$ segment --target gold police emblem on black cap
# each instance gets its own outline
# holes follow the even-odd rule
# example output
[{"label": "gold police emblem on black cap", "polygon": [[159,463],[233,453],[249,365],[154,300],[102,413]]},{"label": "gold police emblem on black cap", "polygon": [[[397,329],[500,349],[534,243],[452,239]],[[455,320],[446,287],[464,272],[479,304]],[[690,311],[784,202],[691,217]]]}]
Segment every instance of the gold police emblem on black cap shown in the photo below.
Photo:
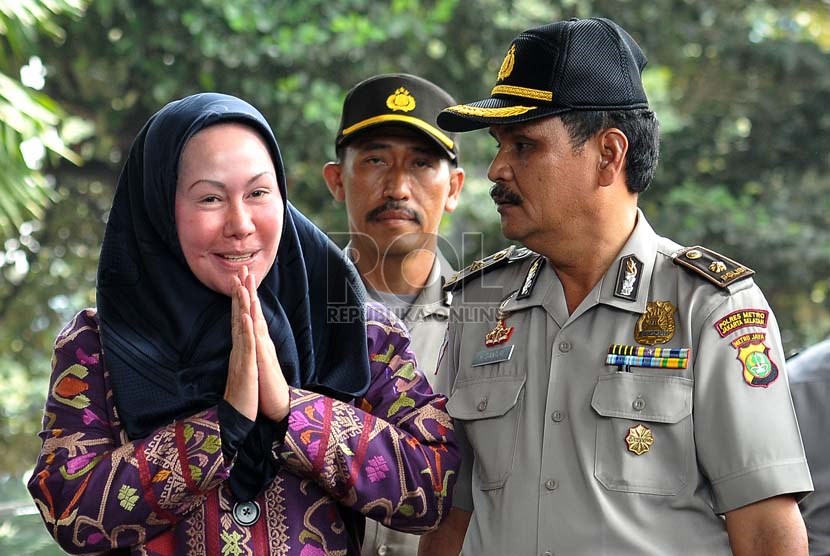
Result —
[{"label": "gold police emblem on black cap", "polygon": [[416,106],[415,98],[411,95],[407,89],[403,87],[399,87],[394,93],[387,98],[386,105],[390,110],[408,112],[414,110]]},{"label": "gold police emblem on black cap", "polygon": [[600,18],[560,21],[526,30],[514,39],[499,69],[497,82],[490,92],[490,97],[474,102],[446,107],[437,117],[438,126],[449,131],[468,131],[493,125],[524,122],[573,110],[591,111],[648,109],[648,102],[642,82],[641,73],[646,64],[646,57],[634,39],[623,29],[611,20]]},{"label": "gold police emblem on black cap", "polygon": [[501,65],[496,79],[500,81],[510,76],[513,70],[515,62],[515,55],[516,45],[512,44],[505,57]]},{"label": "gold police emblem on black cap", "polygon": [[341,147],[356,134],[375,126],[394,125],[413,128],[437,145],[452,161],[457,158],[457,148],[454,136],[439,129],[436,120],[438,113],[445,107],[456,102],[445,90],[427,80],[410,74],[395,73],[374,76],[360,82],[350,89],[344,101],[340,124],[335,145]]}]

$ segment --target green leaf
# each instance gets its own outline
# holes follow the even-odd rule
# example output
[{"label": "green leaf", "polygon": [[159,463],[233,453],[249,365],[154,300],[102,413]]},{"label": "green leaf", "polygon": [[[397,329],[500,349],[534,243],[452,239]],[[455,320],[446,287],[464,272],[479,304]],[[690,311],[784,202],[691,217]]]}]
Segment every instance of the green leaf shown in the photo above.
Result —
[{"label": "green leaf", "polygon": [[207,453],[212,454],[216,453],[221,447],[221,441],[219,435],[208,435],[200,448]]}]

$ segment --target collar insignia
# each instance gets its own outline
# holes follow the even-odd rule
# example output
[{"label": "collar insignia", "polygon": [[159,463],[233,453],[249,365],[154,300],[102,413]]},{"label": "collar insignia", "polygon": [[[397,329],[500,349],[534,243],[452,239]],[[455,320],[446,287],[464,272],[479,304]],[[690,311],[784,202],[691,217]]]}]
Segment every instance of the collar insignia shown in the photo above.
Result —
[{"label": "collar insignia", "polygon": [[523,284],[516,296],[517,300],[526,298],[530,296],[532,292],[539,275],[539,271],[544,263],[544,257],[540,255],[534,261],[531,265],[526,276]]},{"label": "collar insignia", "polygon": [[391,95],[387,98],[386,103],[387,106],[390,110],[395,111],[409,112],[415,109],[416,105],[415,98],[410,94],[408,90],[403,87],[400,87]]},{"label": "collar insignia", "polygon": [[617,297],[632,301],[636,300],[642,274],[642,270],[644,265],[634,254],[625,256],[621,259],[614,294]]}]

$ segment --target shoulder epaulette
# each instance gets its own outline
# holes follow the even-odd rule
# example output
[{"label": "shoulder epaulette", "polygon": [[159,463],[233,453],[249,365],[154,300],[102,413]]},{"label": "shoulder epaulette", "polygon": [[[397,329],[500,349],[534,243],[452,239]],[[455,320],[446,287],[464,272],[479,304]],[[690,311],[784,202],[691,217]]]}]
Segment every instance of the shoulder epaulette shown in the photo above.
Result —
[{"label": "shoulder epaulette", "polygon": [[524,247],[517,247],[513,245],[479,260],[474,261],[471,265],[457,272],[447,280],[443,287],[444,292],[450,292],[454,291],[460,287],[471,278],[481,275],[489,271],[519,260],[523,260],[535,253]]},{"label": "shoulder epaulette", "polygon": [[752,276],[755,272],[747,267],[727,257],[700,246],[693,246],[681,250],[673,255],[674,263],[686,268],[710,281],[719,287],[724,288],[735,282]]}]

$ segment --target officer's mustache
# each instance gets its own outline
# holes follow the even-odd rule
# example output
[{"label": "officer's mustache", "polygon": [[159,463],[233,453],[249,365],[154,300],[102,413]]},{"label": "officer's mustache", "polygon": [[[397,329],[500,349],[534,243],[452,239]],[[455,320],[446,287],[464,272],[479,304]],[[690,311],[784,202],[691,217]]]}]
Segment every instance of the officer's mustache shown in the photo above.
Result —
[{"label": "officer's mustache", "polygon": [[370,211],[365,218],[369,221],[378,220],[385,212],[400,212],[405,214],[409,218],[418,223],[422,223],[418,213],[401,201],[388,200],[383,204]]},{"label": "officer's mustache", "polygon": [[519,206],[523,203],[522,197],[516,193],[510,190],[501,182],[496,182],[490,189],[489,193],[494,202],[498,205],[503,204],[509,204]]}]

